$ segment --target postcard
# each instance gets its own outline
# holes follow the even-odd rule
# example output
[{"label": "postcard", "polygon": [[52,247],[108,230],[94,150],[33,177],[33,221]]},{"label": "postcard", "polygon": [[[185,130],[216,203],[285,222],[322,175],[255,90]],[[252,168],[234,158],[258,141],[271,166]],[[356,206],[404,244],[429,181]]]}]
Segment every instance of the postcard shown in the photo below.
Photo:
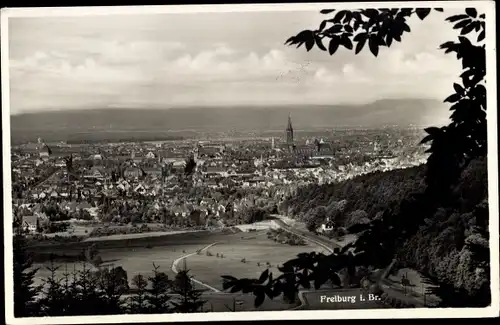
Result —
[{"label": "postcard", "polygon": [[139,6],[44,8],[6,8],[1,11],[2,108],[4,203],[5,309],[8,324],[51,324],[303,319],[493,317],[500,314],[495,6],[493,1],[402,2]]}]

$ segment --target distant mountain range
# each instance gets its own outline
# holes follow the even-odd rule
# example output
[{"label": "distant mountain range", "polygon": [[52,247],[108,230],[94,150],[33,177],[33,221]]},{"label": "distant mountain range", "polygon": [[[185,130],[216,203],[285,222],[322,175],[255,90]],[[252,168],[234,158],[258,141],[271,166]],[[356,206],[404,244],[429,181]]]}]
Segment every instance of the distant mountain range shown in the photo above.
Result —
[{"label": "distant mountain range", "polygon": [[13,136],[26,132],[56,133],[123,132],[186,131],[218,131],[229,130],[252,131],[281,130],[286,127],[288,114],[291,114],[294,128],[299,129],[333,128],[338,127],[379,127],[389,125],[405,126],[410,125],[426,125],[443,124],[450,111],[440,102],[435,100],[415,99],[386,99],[363,105],[324,105],[264,107],[236,107],[232,108],[204,107],[160,109],[149,109],[117,108],[53,111],[11,115],[11,129]]}]

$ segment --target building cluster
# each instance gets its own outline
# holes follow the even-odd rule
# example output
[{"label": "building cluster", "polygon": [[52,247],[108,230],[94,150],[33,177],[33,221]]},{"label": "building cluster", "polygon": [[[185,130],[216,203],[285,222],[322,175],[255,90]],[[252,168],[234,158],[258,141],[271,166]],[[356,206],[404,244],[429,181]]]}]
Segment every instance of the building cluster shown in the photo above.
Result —
[{"label": "building cluster", "polygon": [[[357,175],[374,171],[408,167],[424,162],[425,156],[422,151],[408,151],[409,145],[414,140],[414,136],[404,137],[397,133],[387,133],[395,139],[384,140],[368,135],[369,131],[343,132],[340,139],[315,138],[296,140],[290,115],[283,142],[274,138],[214,142],[184,141],[68,145],[64,143],[45,144],[41,138],[37,143],[26,144],[12,148],[12,169],[13,199],[17,217],[23,218],[31,231],[35,231],[33,224],[47,218],[48,205],[54,215],[63,214],[77,219],[83,217],[97,221],[119,221],[126,214],[128,220],[141,214],[141,220],[155,221],[164,218],[165,211],[181,219],[186,218],[196,212],[203,217],[212,216],[216,224],[221,224],[220,215],[237,212],[255,203],[255,193],[260,193],[261,199],[267,199],[272,188],[275,197],[290,187],[296,187],[313,183],[324,184],[344,180]],[[241,189],[242,196],[229,202],[225,195],[214,196],[214,193],[226,193],[235,189]]]}]

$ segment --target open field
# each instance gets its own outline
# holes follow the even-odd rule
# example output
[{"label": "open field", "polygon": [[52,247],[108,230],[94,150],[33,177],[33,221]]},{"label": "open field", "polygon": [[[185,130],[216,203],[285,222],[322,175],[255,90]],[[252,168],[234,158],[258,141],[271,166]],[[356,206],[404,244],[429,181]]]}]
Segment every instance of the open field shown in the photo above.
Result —
[{"label": "open field", "polygon": [[[100,250],[100,255],[104,262],[102,266],[122,266],[127,271],[129,283],[134,275],[141,274],[145,276],[151,276],[153,273],[153,263],[161,268],[158,270],[164,272],[172,279],[175,275],[171,270],[172,262],[180,256],[190,252],[194,252],[205,245],[190,244],[179,247],[169,247],[161,246],[149,248],[139,247],[126,250]],[[55,262],[54,265],[60,267],[57,272],[57,276],[61,277],[65,272],[66,264],[69,271],[83,269],[83,263],[73,263]],[[37,274],[37,279],[49,277],[50,272],[47,268],[51,264],[47,262],[43,263],[37,263],[34,267],[41,267]],[[87,264],[87,268],[92,267]]]},{"label": "open field", "polygon": [[46,268],[50,266],[50,254],[55,254],[54,265],[60,268],[56,271],[57,276],[62,276],[66,267],[71,271],[75,268],[80,271],[83,267],[83,263],[77,262],[76,258],[83,250],[94,243],[103,261],[103,266],[122,266],[127,272],[130,281],[135,274],[152,275],[153,263],[160,266],[160,271],[167,273],[171,278],[175,275],[171,270],[172,262],[180,257],[197,251],[214,242],[226,240],[230,241],[241,237],[241,233],[233,234],[234,233],[210,232],[203,232],[179,233],[167,235],[117,240],[104,240],[93,242],[63,243],[30,247],[30,252],[33,253],[36,261],[33,267],[40,267],[36,277],[40,280],[50,275],[50,271]]},{"label": "open field", "polygon": [[[300,253],[313,251],[324,252],[322,248],[310,244],[303,246],[293,246],[285,244],[277,243],[267,238],[266,231],[261,231],[238,234],[226,238],[226,240],[222,240],[216,245],[207,250],[211,256],[207,256],[206,252],[190,256],[186,259],[187,268],[191,270],[192,275],[198,280],[203,282],[220,290],[222,289],[221,275],[231,275],[239,277],[259,277],[262,272],[268,268],[267,263],[269,262],[271,266],[269,270],[276,274],[278,271],[277,266],[295,257]],[[217,254],[223,254],[223,258],[217,257]],[[245,262],[241,262],[244,257]]]},{"label": "open field", "polygon": [[188,232],[171,234],[171,231],[160,236],[144,236],[150,233],[145,233],[138,238],[117,238],[110,239],[105,236],[100,240],[95,242],[91,241],[67,242],[59,242],[41,241],[29,246],[29,251],[34,254],[51,253],[77,254],[94,243],[99,250],[128,250],[132,248],[136,248],[150,246],[154,247],[159,246],[178,246],[194,244],[206,245],[215,241],[221,236],[226,236],[226,233],[218,232],[200,231],[198,232]]}]

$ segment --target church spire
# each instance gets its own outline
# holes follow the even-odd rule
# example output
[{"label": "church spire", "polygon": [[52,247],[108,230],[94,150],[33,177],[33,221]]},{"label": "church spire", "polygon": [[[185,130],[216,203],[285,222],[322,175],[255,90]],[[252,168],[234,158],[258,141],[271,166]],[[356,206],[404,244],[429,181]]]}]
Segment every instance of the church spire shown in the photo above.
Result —
[{"label": "church spire", "polygon": [[288,123],[286,131],[286,140],[287,146],[290,152],[292,152],[294,149],[294,135],[291,118],[291,114],[289,113],[288,119]]},{"label": "church spire", "polygon": [[291,113],[289,113],[288,118],[288,123],[287,130],[291,130],[293,133],[293,130],[291,118]]}]

